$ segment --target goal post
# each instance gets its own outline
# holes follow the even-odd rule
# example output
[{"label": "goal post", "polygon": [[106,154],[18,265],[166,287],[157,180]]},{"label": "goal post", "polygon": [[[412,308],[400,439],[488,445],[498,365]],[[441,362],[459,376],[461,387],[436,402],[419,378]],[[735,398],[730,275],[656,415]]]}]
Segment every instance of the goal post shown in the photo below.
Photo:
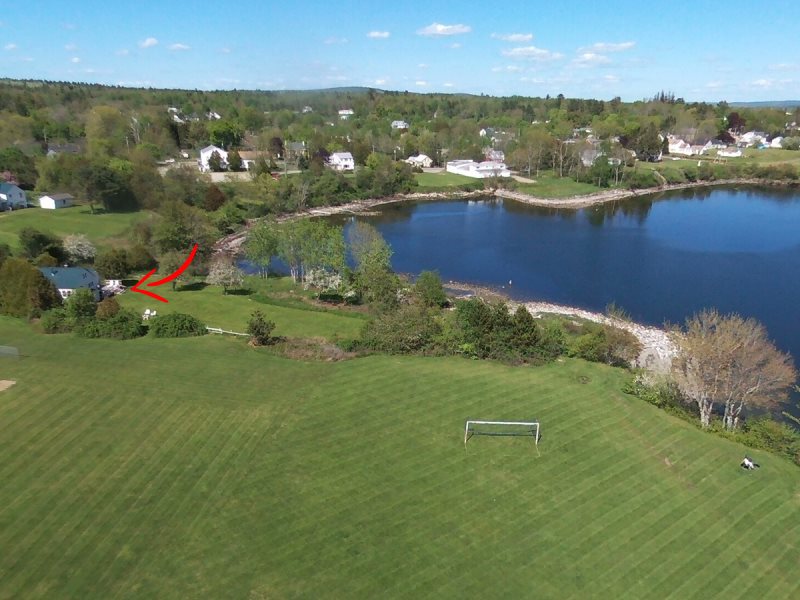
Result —
[{"label": "goal post", "polygon": [[538,451],[538,444],[540,437],[540,423],[537,421],[500,421],[478,420],[467,420],[465,425],[464,440],[465,446],[471,435],[510,436],[533,436]]}]

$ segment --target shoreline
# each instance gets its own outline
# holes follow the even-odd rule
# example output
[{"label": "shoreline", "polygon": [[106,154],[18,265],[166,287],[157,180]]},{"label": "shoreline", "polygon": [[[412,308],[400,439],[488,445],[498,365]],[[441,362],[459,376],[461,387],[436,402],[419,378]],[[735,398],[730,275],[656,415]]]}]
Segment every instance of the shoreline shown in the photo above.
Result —
[{"label": "shoreline", "polygon": [[514,190],[496,189],[494,195],[501,198],[509,199],[534,206],[567,209],[577,209],[584,208],[620,200],[624,200],[679,190],[716,186],[737,185],[761,185],[788,186],[782,182],[772,182],[767,180],[738,178],[712,181],[689,182],[676,184],[666,184],[654,188],[605,190],[591,194],[574,196],[563,198],[551,198],[539,197]]},{"label": "shoreline", "polygon": [[545,314],[551,314],[577,318],[614,327],[628,332],[635,336],[642,345],[642,350],[633,365],[656,374],[665,374],[670,371],[672,360],[678,353],[677,347],[666,330],[659,328],[617,318],[577,307],[536,300],[513,300],[504,292],[490,287],[459,282],[450,281],[444,284],[445,289],[464,293],[492,301],[501,299],[513,310],[522,305],[535,317]]},{"label": "shoreline", "polygon": [[[420,192],[354,201],[342,205],[313,208],[277,217],[277,223],[301,218],[333,216],[339,214],[366,214],[372,209],[383,205],[397,203],[442,200],[460,200],[492,196],[534,206],[550,208],[575,210],[608,203],[681,190],[717,186],[743,185],[793,187],[787,183],[758,179],[739,178],[722,180],[668,184],[657,187],[632,190],[615,189],[602,191],[591,194],[559,198],[538,197],[522,192],[500,188],[469,191],[460,190],[432,192]],[[219,239],[213,246],[213,252],[235,254],[239,252],[249,227],[261,219],[253,219],[247,221],[242,230]]]}]

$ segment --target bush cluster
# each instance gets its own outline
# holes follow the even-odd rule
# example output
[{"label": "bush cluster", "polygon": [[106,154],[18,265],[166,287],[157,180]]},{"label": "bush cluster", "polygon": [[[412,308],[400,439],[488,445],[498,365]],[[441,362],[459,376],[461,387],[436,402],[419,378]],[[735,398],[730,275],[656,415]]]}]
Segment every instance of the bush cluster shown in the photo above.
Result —
[{"label": "bush cluster", "polygon": [[157,316],[150,320],[150,332],[154,337],[161,338],[171,338],[201,336],[207,334],[206,325],[196,318],[190,315],[182,313],[171,313],[161,316]]},{"label": "bush cluster", "polygon": [[582,333],[571,342],[567,351],[569,356],[582,358],[589,361],[605,363],[614,366],[629,367],[641,352],[641,344],[637,338],[629,332],[618,328],[596,323],[586,323],[581,327]]}]

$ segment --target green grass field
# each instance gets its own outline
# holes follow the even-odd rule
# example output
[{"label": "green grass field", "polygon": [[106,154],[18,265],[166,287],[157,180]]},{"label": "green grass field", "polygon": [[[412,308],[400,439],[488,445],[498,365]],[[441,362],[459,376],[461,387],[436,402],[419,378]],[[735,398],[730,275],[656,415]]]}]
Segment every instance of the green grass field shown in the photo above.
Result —
[{"label": "green grass field", "polygon": [[83,233],[96,245],[101,247],[118,246],[127,236],[127,232],[134,224],[147,218],[150,213],[146,212],[126,213],[110,213],[92,214],[88,206],[74,206],[69,208],[54,210],[46,210],[35,208],[0,213],[0,243],[7,243],[13,248],[18,248],[18,232],[26,227],[31,227],[63,237],[67,235]]},{"label": "green grass field", "polygon": [[[357,337],[364,324],[363,314],[320,309],[315,308],[303,303],[300,297],[293,301],[289,298],[278,300],[261,292],[289,289],[287,280],[270,280],[268,286],[255,277],[249,277],[246,284],[254,287],[255,293],[245,295],[233,294],[224,295],[221,287],[210,286],[197,290],[184,290],[172,291],[169,284],[151,289],[168,300],[166,304],[137,293],[129,291],[117,297],[121,306],[143,313],[145,309],[157,310],[159,314],[181,312],[193,315],[209,326],[239,332],[244,332],[252,312],[258,309],[276,323],[275,335],[297,337],[323,337],[327,339],[352,339]],[[301,296],[302,292],[298,290],[297,295]]]},{"label": "green grass field", "polygon": [[550,198],[557,198],[591,194],[605,189],[587,183],[577,182],[573,179],[569,177],[560,178],[553,174],[542,172],[538,177],[534,177],[537,183],[531,184],[517,183],[516,190],[539,197]]},{"label": "green grass field", "polygon": [[[0,598],[637,598],[791,598],[800,594],[796,573],[800,526],[800,470],[770,454],[754,453],[763,468],[750,474],[737,467],[746,448],[707,434],[619,391],[624,372],[571,359],[540,368],[514,368],[472,360],[375,356],[336,363],[293,362],[249,347],[241,340],[211,336],[196,339],[117,342],[35,334],[22,322],[0,317],[0,343],[20,348],[20,359],[0,358],[0,378],[17,382],[0,397]],[[539,418],[543,426],[540,458],[527,438],[474,437],[465,448],[462,439],[465,418]]]},{"label": "green grass field", "polygon": [[476,179],[444,171],[437,173],[416,173],[415,177],[418,183],[418,187],[417,191],[423,192],[427,189],[434,189],[452,187],[456,187],[465,184],[475,183]]}]

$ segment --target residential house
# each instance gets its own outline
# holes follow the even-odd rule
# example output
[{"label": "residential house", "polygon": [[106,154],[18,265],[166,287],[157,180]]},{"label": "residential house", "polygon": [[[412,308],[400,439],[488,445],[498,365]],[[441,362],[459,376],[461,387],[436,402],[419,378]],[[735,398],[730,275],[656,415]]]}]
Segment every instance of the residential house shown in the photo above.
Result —
[{"label": "residential house", "polygon": [[55,194],[43,195],[39,200],[39,206],[44,209],[56,209],[68,207],[72,205],[74,199],[72,195],[67,193],[59,193]]},{"label": "residential house", "polygon": [[773,148],[782,148],[783,139],[785,139],[781,136],[780,136],[773,138],[770,143],[770,147]]},{"label": "residential house", "polygon": [[2,182],[0,185],[0,210],[12,210],[27,207],[27,198],[25,192],[16,185],[12,183]]},{"label": "residential house", "polygon": [[402,120],[394,120],[391,124],[391,128],[394,130],[407,130],[411,127],[410,126],[406,121]]},{"label": "residential house", "polygon": [[354,171],[355,169],[354,158],[350,152],[334,152],[328,159],[328,166],[336,171]]},{"label": "residential house", "polygon": [[744,147],[759,146],[766,143],[767,135],[765,132],[753,131],[749,131],[738,137],[737,144]]},{"label": "residential house", "polygon": [[214,145],[210,145],[200,150],[200,157],[198,160],[198,166],[201,172],[206,172],[210,171],[208,160],[214,152],[217,152],[221,159],[223,169],[227,169],[228,152]]},{"label": "residential house", "polygon": [[668,135],[668,144],[669,154],[674,155],[692,156],[696,153],[691,144],[676,136]]},{"label": "residential house", "polygon": [[447,161],[446,166],[446,171],[452,173],[480,179],[494,177],[510,177],[511,173],[503,162],[485,161],[479,163],[471,160],[462,160]]},{"label": "residential house", "polygon": [[210,110],[206,115],[207,119],[210,120],[219,120],[222,118],[220,114],[212,110]]},{"label": "residential house", "polygon": [[248,171],[255,166],[256,161],[260,158],[267,158],[263,152],[255,151],[244,151],[238,151],[242,162],[242,168]]},{"label": "residential house", "polygon": [[59,293],[63,300],[72,295],[76,290],[84,288],[91,290],[94,296],[97,301],[101,300],[102,294],[102,289],[100,277],[95,270],[79,267],[40,267],[39,269],[48,281],[52,283]]},{"label": "residential house", "polygon": [[430,168],[433,164],[433,160],[428,156],[424,154],[420,154],[416,156],[409,157],[404,161],[413,167],[426,168]]},{"label": "residential house", "polygon": [[310,106],[307,105],[302,108],[302,113],[305,114],[313,112],[313,108]]},{"label": "residential house", "polygon": [[291,141],[285,143],[285,151],[287,155],[287,159],[298,160],[301,156],[305,156],[307,151],[305,141]]},{"label": "residential house", "polygon": [[339,119],[342,120],[346,120],[350,117],[354,115],[354,110],[352,109],[342,109],[338,111]]}]

